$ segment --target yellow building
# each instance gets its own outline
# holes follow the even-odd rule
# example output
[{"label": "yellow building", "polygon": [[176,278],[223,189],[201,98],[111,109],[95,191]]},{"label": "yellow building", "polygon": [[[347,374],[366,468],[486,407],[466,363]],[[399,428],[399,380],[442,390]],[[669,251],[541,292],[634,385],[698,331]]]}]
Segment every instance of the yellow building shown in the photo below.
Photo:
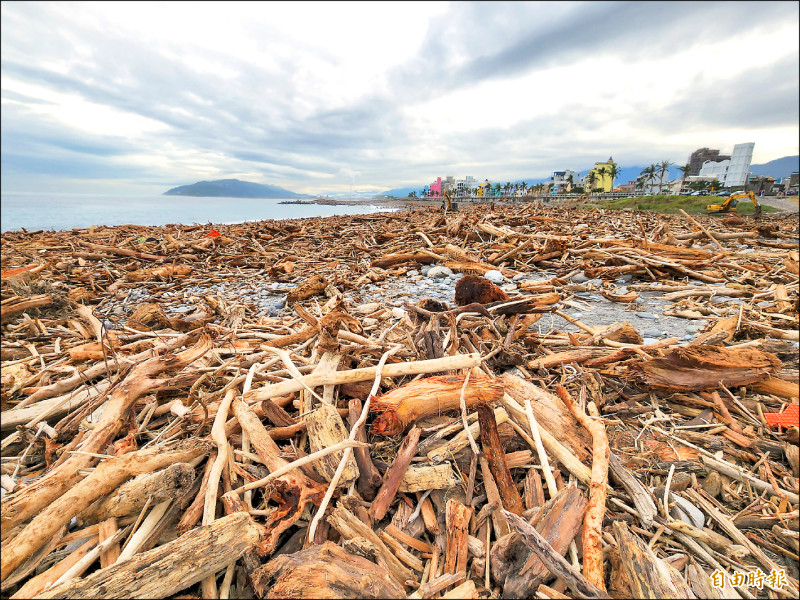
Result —
[{"label": "yellow building", "polygon": [[[492,187],[492,183],[487,180],[484,182],[479,184],[477,195],[479,197],[487,197],[487,191],[490,191]],[[487,189],[488,186],[488,190]]]},{"label": "yellow building", "polygon": [[[600,162],[596,163],[594,168],[589,173],[594,173],[595,179],[593,186],[592,191],[610,192],[613,187],[614,180],[611,176],[611,168],[616,167],[616,163],[614,162],[612,156],[605,162]],[[587,188],[588,186],[588,179],[587,181]]]}]

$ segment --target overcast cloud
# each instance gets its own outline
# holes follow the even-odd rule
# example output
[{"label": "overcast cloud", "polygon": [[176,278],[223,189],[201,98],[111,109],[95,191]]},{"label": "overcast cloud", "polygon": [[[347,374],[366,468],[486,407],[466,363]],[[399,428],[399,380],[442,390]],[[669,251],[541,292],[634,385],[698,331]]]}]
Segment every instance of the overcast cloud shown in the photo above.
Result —
[{"label": "overcast cloud", "polygon": [[645,165],[666,159],[682,165],[692,151],[705,145],[728,153],[737,142],[755,142],[754,164],[799,153],[798,2],[330,3],[86,3],[4,2],[0,7],[3,30],[0,67],[2,88],[1,169],[3,191],[129,193],[154,193],[199,180],[233,177],[319,194],[420,185],[446,175],[502,181],[546,177],[559,168],[583,170],[612,155],[621,166]]}]

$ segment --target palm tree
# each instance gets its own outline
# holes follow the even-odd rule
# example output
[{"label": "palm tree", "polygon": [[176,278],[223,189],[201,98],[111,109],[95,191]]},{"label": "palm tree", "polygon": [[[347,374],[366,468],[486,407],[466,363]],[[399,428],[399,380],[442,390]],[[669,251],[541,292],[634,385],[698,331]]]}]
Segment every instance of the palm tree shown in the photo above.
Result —
[{"label": "palm tree", "polygon": [[682,192],[685,182],[685,180],[691,168],[691,165],[687,163],[683,166],[679,167],[679,169],[682,173],[681,186],[681,190]]},{"label": "palm tree", "polygon": [[614,186],[614,182],[616,178],[620,172],[620,168],[615,164],[610,165],[612,166],[606,167],[607,171],[610,176],[611,180],[611,189],[613,190]]},{"label": "palm tree", "polygon": [[650,188],[648,193],[652,193],[652,182],[654,178],[658,168],[656,164],[652,164],[641,171],[640,176],[642,178],[646,188]]},{"label": "palm tree", "polygon": [[600,184],[601,191],[605,191],[605,176],[609,174],[608,167],[603,166],[597,170],[598,176],[598,180]]},{"label": "palm tree", "polygon": [[494,185],[494,195],[497,196],[498,196],[502,187],[501,184],[497,183],[495,184]]},{"label": "palm tree", "polygon": [[663,160],[657,167],[659,174],[659,194],[661,194],[663,183],[664,176],[668,171],[668,167],[674,164],[667,160]]},{"label": "palm tree", "polygon": [[521,189],[522,191],[522,195],[525,196],[526,189],[527,187],[527,183],[523,180],[520,184]]},{"label": "palm tree", "polygon": [[597,180],[597,176],[594,170],[591,170],[588,174],[586,178],[588,186],[588,193],[592,193],[594,191],[594,187]]}]

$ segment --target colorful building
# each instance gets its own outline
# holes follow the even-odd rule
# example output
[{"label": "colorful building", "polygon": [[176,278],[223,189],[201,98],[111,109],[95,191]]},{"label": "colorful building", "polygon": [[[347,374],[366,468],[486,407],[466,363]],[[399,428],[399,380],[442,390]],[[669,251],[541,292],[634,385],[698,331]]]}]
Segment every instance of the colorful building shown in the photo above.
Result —
[{"label": "colorful building", "polygon": [[594,173],[595,179],[593,186],[592,191],[610,192],[613,187],[614,179],[612,178],[610,169],[616,165],[611,156],[608,161],[595,163],[595,167],[592,169],[584,180],[588,186],[588,180],[589,174]]},{"label": "colorful building", "polygon": [[441,177],[437,177],[436,181],[428,186],[428,197],[439,198],[442,194],[442,181]]}]

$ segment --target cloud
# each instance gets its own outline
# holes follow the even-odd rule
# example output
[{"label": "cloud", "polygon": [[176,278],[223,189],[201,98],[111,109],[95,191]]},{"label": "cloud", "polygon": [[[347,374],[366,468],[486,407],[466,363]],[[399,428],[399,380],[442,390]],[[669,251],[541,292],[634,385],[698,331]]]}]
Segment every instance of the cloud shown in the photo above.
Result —
[{"label": "cloud", "polygon": [[154,191],[164,180],[173,185],[237,174],[307,193],[346,191],[351,186],[382,189],[426,182],[446,174],[503,180],[548,176],[555,168],[584,168],[611,154],[624,164],[646,164],[666,157],[680,162],[696,147],[754,140],[763,162],[798,150],[798,8],[797,3],[471,2],[467,3],[292,4],[285,3],[217,5],[119,4],[3,3],[2,8],[2,189],[32,189],[45,178],[67,178],[72,189],[86,182],[151,182]]}]

